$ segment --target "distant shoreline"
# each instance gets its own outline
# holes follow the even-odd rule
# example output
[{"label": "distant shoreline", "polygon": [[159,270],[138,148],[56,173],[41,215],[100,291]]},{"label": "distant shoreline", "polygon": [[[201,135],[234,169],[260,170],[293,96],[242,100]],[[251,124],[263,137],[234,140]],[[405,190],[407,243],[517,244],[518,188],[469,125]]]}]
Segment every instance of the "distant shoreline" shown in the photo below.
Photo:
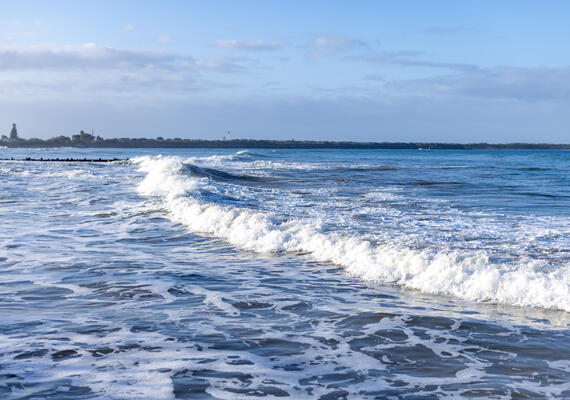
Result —
[{"label": "distant shoreline", "polygon": [[418,142],[363,142],[341,141],[308,141],[286,140],[264,140],[242,139],[220,140],[182,139],[170,139],[126,138],[104,139],[83,133],[82,135],[74,135],[70,138],[63,136],[45,140],[39,139],[19,139],[11,141],[0,141],[0,146],[5,146],[9,148],[56,148],[63,147],[86,148],[222,148],[232,149],[236,148],[281,149],[404,149],[427,150],[570,150],[570,144],[522,143],[491,144],[487,143],[474,143],[462,144],[458,143]]}]

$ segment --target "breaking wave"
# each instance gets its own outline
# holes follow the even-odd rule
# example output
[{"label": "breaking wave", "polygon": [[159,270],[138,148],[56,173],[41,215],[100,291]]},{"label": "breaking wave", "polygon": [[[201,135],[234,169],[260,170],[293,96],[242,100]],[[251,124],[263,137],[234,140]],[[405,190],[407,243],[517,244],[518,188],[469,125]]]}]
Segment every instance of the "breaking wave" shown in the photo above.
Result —
[{"label": "breaking wave", "polygon": [[247,175],[238,175],[219,170],[213,168],[201,167],[191,164],[184,164],[181,168],[189,172],[191,176],[200,178],[204,177],[212,179],[215,181],[243,184],[249,184],[262,183],[267,181],[267,179],[262,177],[253,176]]},{"label": "breaking wave", "polygon": [[[524,260],[517,264],[503,264],[491,262],[489,256],[483,251],[468,253],[453,251],[419,250],[398,247],[396,243],[384,243],[374,244],[357,235],[348,236],[322,230],[318,221],[309,222],[295,219],[284,219],[275,214],[201,201],[186,194],[200,189],[200,177],[206,176],[215,179],[219,173],[189,166],[176,157],[139,157],[133,161],[146,175],[137,188],[140,194],[159,198],[171,219],[184,225],[193,232],[204,233],[223,239],[242,249],[258,252],[298,252],[307,253],[317,261],[333,263],[343,267],[347,273],[368,281],[388,283],[434,295],[451,296],[472,301],[558,309],[570,312],[570,269],[566,266],[553,270],[543,269],[544,264],[538,261]],[[244,179],[236,175],[228,174],[228,179]]]}]

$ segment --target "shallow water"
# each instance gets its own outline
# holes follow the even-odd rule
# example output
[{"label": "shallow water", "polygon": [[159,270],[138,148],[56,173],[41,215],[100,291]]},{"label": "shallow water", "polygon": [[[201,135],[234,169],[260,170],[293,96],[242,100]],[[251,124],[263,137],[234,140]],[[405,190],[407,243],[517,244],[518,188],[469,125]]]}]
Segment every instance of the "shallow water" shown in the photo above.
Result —
[{"label": "shallow water", "polygon": [[0,149],[0,158],[49,157],[130,157],[130,162],[109,164],[0,161],[0,392],[2,399],[91,398],[135,399],[288,397],[293,398],[570,398],[569,270],[570,250],[570,154],[565,152],[372,151],[98,150],[63,149],[51,150]]}]

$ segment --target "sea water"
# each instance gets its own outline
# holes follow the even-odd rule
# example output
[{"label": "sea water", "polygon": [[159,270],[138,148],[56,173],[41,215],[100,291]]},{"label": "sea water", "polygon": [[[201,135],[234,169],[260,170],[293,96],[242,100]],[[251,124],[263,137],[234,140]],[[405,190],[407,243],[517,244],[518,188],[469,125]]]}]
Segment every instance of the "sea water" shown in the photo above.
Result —
[{"label": "sea water", "polygon": [[[135,149],[4,149],[0,149],[0,237],[0,397],[10,399],[213,399],[278,398],[309,399],[570,398],[570,152],[550,151],[289,150]],[[20,161],[26,158],[120,158],[129,160],[109,163]]]}]

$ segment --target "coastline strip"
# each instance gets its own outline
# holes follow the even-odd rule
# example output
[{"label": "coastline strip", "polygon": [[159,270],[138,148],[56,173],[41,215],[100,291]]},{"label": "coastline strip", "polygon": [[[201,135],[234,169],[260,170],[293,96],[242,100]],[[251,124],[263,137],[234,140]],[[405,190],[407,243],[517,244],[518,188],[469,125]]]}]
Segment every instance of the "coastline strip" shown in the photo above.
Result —
[{"label": "coastline strip", "polygon": [[25,161],[48,162],[107,162],[128,161],[129,158],[122,159],[118,158],[108,159],[98,158],[94,159],[80,158],[37,158],[26,157],[25,159],[16,159],[12,158],[8,159],[0,159],[0,161]]}]

